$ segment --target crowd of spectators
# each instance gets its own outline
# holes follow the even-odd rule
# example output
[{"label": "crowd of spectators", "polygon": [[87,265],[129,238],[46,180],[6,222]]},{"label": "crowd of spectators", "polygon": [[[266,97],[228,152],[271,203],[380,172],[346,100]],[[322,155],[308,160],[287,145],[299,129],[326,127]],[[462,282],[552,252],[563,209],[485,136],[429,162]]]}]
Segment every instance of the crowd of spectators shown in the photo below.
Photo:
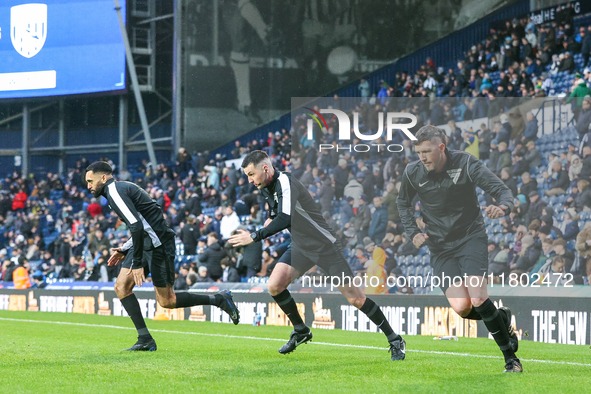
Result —
[{"label": "crowd of spectators", "polygon": [[[452,65],[436,65],[430,58],[417,70],[413,73],[407,71],[396,74],[395,81],[382,81],[376,91],[372,92],[368,82],[362,78],[359,88],[360,95],[366,99],[373,95],[383,104],[387,97],[419,97],[432,95],[461,98],[476,97],[543,97],[554,93],[552,76],[562,72],[573,73],[577,67],[574,56],[582,56],[581,71],[588,65],[591,54],[591,26],[581,26],[575,30],[574,21],[574,12],[569,2],[558,14],[554,21],[541,25],[535,25],[532,19],[525,18],[508,21],[500,28],[491,28],[486,39],[472,46],[465,56]],[[476,114],[474,118],[486,116],[485,112]]]}]

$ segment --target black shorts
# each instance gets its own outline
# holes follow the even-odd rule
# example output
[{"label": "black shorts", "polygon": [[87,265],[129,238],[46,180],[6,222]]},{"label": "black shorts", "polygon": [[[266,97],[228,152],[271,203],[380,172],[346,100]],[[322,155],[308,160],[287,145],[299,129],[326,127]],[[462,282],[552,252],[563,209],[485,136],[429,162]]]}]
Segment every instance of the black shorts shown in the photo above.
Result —
[{"label": "black shorts", "polygon": [[[480,232],[468,236],[457,242],[452,247],[440,252],[431,250],[431,256],[430,263],[433,269],[433,276],[439,277],[441,290],[445,293],[455,278],[467,276],[486,276],[488,268],[488,239],[485,232]],[[451,281],[447,278],[451,278]]]},{"label": "black shorts", "polygon": [[292,243],[280,258],[278,262],[290,265],[302,274],[317,265],[331,276],[343,276],[353,278],[353,274],[344,254],[343,249],[339,241],[337,241],[333,244],[328,246],[320,252],[315,252],[309,251]]},{"label": "black shorts", "polygon": [[[155,287],[167,287],[168,285],[173,286],[175,279],[175,266],[174,262],[175,258],[175,244],[174,239],[165,242],[159,247],[148,250],[144,250],[142,262],[146,277],[150,272],[152,276],[152,281]],[[133,260],[133,246],[127,253],[122,264],[123,268],[131,269]]]}]

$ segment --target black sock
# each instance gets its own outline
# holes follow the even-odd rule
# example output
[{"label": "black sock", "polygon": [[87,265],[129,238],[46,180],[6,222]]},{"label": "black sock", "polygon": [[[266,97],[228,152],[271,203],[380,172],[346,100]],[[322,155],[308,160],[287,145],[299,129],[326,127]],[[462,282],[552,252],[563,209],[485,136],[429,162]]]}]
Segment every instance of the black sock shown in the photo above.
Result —
[{"label": "black sock", "polygon": [[186,307],[190,307],[198,305],[215,305],[217,306],[222,296],[214,295],[200,295],[192,293],[184,292],[176,293],[176,308]]},{"label": "black sock", "polygon": [[478,313],[482,316],[482,319],[487,328],[492,335],[495,341],[502,351],[506,362],[510,359],[517,358],[510,345],[509,336],[505,322],[503,318],[491,300],[487,299],[481,306],[475,308]]},{"label": "black sock", "polygon": [[372,299],[366,298],[366,301],[360,309],[360,311],[366,314],[373,323],[377,325],[377,326],[386,336],[389,342],[396,340],[400,338],[398,334],[394,333],[392,328],[379,307]]},{"label": "black sock", "polygon": [[308,328],[303,321],[300,315],[295,302],[291,296],[290,292],[287,289],[275,296],[273,298],[279,306],[286,314],[292,323],[296,331],[301,332],[306,332]]},{"label": "black sock", "polygon": [[470,312],[467,316],[463,317],[464,319],[477,320],[482,320],[482,317],[476,310],[473,306]]},{"label": "black sock", "polygon": [[120,300],[127,313],[130,317],[138,333],[139,340],[148,340],[152,338],[146,326],[141,310],[139,303],[134,293]]}]

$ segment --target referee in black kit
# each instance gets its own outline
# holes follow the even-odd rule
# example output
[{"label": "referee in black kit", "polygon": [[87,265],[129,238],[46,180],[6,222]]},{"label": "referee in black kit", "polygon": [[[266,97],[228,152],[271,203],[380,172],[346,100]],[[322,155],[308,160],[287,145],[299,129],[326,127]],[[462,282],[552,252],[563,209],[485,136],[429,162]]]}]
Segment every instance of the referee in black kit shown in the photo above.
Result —
[{"label": "referee in black kit", "polygon": [[[508,308],[497,309],[487,294],[487,270],[488,262],[487,239],[484,222],[475,190],[476,185],[494,197],[499,204],[486,207],[484,212],[492,219],[503,217],[513,209],[513,196],[505,184],[481,162],[469,153],[447,149],[445,133],[439,128],[428,125],[419,130],[413,143],[420,160],[408,164],[402,177],[397,203],[401,219],[407,233],[417,248],[425,244],[430,248],[434,278],[439,277],[441,288],[453,309],[463,318],[483,321],[503,353],[505,360],[505,372],[522,372],[522,364],[515,354],[518,348],[518,340],[510,324],[511,313]],[[418,194],[421,206],[421,214],[425,223],[425,233],[421,232],[415,222],[412,200]],[[461,281],[454,282],[454,278],[468,278]]]},{"label": "referee in black kit", "polygon": [[138,335],[138,342],[126,351],[156,351],[157,346],[147,328],[137,299],[133,291],[134,285],[141,286],[145,280],[145,276],[151,272],[158,303],[165,308],[181,308],[199,305],[215,305],[229,314],[234,324],[239,323],[239,312],[229,291],[224,290],[212,295],[201,295],[185,292],[174,293],[173,288],[175,277],[175,233],[165,223],[161,207],[141,188],[134,183],[117,181],[113,178],[111,166],[107,162],[97,161],[87,167],[85,177],[88,188],[94,197],[105,196],[110,206],[125,223],[131,233],[130,239],[120,248],[111,249],[111,255],[108,262],[109,266],[118,265],[123,259],[123,264],[115,284],[115,291],[123,306],[137,329]]},{"label": "referee in black kit", "polygon": [[[353,274],[345,257],[339,241],[321,214],[306,188],[289,173],[276,171],[265,151],[253,151],[244,158],[242,167],[250,182],[260,189],[270,208],[270,217],[263,228],[252,233],[243,230],[229,238],[228,242],[234,246],[242,246],[261,240],[288,228],[291,233],[291,243],[287,251],[281,256],[268,281],[268,289],[270,294],[288,317],[295,328],[287,343],[278,350],[282,354],[291,353],[298,346],[312,339],[312,334],[300,315],[295,302],[287,288],[291,282],[317,264],[331,276],[352,280]],[[364,290],[350,284],[341,284],[338,288],[348,301],[366,315],[386,336],[389,343],[392,361],[403,360],[405,356],[405,340],[394,332],[378,305],[364,295]]]}]

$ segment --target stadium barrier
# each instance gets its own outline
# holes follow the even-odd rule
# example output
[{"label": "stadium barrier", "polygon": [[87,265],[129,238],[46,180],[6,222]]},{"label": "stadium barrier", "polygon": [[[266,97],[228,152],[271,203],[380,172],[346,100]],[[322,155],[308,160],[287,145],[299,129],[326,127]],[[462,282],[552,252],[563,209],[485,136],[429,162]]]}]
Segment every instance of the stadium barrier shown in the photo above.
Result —
[{"label": "stadium barrier", "polygon": [[[498,306],[509,305],[513,313],[513,324],[520,339],[539,342],[584,345],[591,343],[590,333],[591,323],[591,288],[575,287],[568,295],[560,288],[533,289],[529,288],[501,288],[491,289],[491,298]],[[482,322],[462,319],[450,307],[443,295],[372,295],[372,299],[380,306],[395,331],[404,335],[475,337],[488,337],[488,331]],[[112,289],[112,283],[100,289],[91,285],[76,291],[77,284],[71,283],[69,289],[65,283],[60,290],[35,289],[31,290],[0,289],[0,310],[96,314],[108,316],[128,316]],[[343,296],[337,293],[311,293],[309,289],[293,290],[298,307],[307,324],[316,329],[343,329],[348,331],[377,332],[377,328],[366,316],[348,303]],[[286,326],[290,325],[288,318],[265,291],[257,285],[235,284],[234,296],[241,313],[241,324]],[[172,320],[206,321],[230,324],[229,316],[216,307],[206,306],[168,310],[158,306],[151,286],[135,290],[145,318],[151,319],[162,313]],[[205,284],[199,292],[213,292],[219,290],[218,284]]]}]

